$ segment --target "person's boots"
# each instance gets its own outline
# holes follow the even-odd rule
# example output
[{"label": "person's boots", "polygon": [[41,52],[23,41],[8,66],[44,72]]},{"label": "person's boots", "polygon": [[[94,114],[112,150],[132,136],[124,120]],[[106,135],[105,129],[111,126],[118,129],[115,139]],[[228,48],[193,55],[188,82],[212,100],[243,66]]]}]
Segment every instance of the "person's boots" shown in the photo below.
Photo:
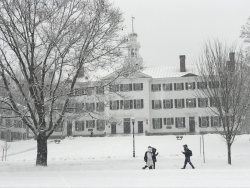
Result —
[{"label": "person's boots", "polygon": [[146,169],[147,168],[147,164],[146,166],[142,167],[142,169]]},{"label": "person's boots", "polygon": [[191,166],[194,170],[195,168],[191,162],[190,163]]},{"label": "person's boots", "polygon": [[184,165],[183,168],[180,169],[185,169],[186,165]]}]

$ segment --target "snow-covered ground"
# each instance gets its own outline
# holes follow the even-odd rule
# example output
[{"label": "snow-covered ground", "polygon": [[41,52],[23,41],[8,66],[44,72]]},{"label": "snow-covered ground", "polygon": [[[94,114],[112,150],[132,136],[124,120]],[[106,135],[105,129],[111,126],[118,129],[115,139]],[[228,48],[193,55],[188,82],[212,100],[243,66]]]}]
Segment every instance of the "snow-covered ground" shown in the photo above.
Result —
[{"label": "snow-covered ground", "polygon": [[[32,140],[16,142],[12,142],[9,151],[10,156],[8,156],[7,161],[0,161],[0,187],[250,187],[250,135],[244,135],[238,136],[232,148],[232,165],[227,165],[227,156],[226,145],[219,135],[209,134],[204,136],[205,144],[205,164],[200,150],[200,135],[190,135],[184,136],[183,140],[177,140],[175,136],[135,136],[135,147],[136,157],[132,158],[133,150],[133,145],[132,136],[100,137],[78,137],[71,140],[66,138],[59,144],[49,141],[48,146],[48,167],[35,167],[36,149],[36,141]],[[149,145],[155,147],[159,153],[155,170],[141,170],[144,165],[143,156]],[[183,166],[184,158],[182,153],[184,144],[187,144],[193,152],[192,162],[196,168],[193,170],[188,164],[185,170],[179,169]],[[0,144],[3,145],[1,140]]]}]

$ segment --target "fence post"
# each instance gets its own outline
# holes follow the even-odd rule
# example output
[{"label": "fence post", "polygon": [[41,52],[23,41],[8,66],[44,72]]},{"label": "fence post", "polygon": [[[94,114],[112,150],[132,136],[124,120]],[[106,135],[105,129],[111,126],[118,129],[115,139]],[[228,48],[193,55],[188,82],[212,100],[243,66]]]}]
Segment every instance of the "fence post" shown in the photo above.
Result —
[{"label": "fence post", "polygon": [[203,148],[203,158],[205,164],[205,157],[204,144],[204,135],[202,135]]}]

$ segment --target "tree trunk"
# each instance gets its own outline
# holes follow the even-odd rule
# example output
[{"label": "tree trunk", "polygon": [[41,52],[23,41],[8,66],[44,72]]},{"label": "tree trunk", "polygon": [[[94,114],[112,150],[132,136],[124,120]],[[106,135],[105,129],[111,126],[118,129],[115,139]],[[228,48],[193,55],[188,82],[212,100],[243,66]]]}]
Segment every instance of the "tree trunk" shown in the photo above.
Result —
[{"label": "tree trunk", "polygon": [[227,143],[228,157],[228,164],[232,165],[231,164],[231,144],[229,143]]},{"label": "tree trunk", "polygon": [[47,166],[47,138],[45,132],[40,132],[37,137],[37,154],[36,165],[39,166]]}]

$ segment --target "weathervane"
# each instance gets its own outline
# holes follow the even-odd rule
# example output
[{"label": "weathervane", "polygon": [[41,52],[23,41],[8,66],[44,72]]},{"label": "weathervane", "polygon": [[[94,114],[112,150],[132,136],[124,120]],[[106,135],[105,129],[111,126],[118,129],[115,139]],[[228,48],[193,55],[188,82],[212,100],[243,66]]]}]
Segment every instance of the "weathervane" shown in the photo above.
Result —
[{"label": "weathervane", "polygon": [[134,33],[133,20],[134,19],[136,18],[132,16],[132,33]]}]

